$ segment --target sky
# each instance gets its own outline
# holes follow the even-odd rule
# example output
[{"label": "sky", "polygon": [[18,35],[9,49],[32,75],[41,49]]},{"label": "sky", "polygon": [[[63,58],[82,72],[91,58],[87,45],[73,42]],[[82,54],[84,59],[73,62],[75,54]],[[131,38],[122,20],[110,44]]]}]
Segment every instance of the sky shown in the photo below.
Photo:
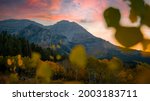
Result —
[{"label": "sky", "polygon": [[[138,22],[136,23],[131,23],[129,19],[128,19],[130,7],[129,9],[128,5],[122,0],[0,0],[0,20],[11,19],[29,19],[40,23],[44,25],[50,25],[54,24],[59,21],[63,20],[67,20],[76,22],[82,26],[88,31],[93,34],[93,35],[104,39],[116,45],[121,45],[115,40],[114,36],[115,30],[112,28],[107,28],[103,16],[103,11],[110,6],[115,7],[120,9],[122,17],[121,20],[121,24],[125,26],[138,26]],[[150,38],[150,29],[146,26],[141,27],[144,29],[145,36]],[[148,3],[150,3],[150,0],[144,0]],[[139,45],[139,47],[136,46],[136,48],[141,49]]]}]

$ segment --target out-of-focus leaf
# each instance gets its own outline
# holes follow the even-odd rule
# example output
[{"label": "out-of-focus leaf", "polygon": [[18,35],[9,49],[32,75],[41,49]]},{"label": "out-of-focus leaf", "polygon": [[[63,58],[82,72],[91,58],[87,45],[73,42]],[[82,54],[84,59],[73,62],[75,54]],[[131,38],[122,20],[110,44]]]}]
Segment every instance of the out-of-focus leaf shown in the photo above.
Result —
[{"label": "out-of-focus leaf", "polygon": [[9,66],[12,65],[12,60],[8,58],[7,61],[7,63]]},{"label": "out-of-focus leaf", "polygon": [[72,64],[74,64],[80,67],[85,67],[87,62],[87,58],[86,53],[84,46],[80,45],[78,45],[74,47],[71,52],[69,58]]},{"label": "out-of-focus leaf", "polygon": [[59,60],[61,59],[61,55],[56,55],[56,59]]},{"label": "out-of-focus leaf", "polygon": [[49,63],[44,62],[40,62],[36,71],[36,76],[38,79],[39,77],[43,84],[44,83],[49,83],[51,78],[52,73],[51,69],[48,64]]}]

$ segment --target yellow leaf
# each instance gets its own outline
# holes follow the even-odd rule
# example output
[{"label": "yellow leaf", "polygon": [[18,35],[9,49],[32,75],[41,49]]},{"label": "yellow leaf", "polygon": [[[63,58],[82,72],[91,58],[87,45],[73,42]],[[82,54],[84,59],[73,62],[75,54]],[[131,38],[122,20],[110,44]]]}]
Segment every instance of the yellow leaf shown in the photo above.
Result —
[{"label": "yellow leaf", "polygon": [[71,52],[69,58],[71,62],[71,63],[83,68],[86,66],[87,60],[86,52],[84,46],[80,45],[78,45],[74,47]]},{"label": "yellow leaf", "polygon": [[12,65],[12,60],[11,59],[7,59],[7,63],[9,66]]},{"label": "yellow leaf", "polygon": [[51,70],[48,64],[49,63],[44,62],[40,62],[40,65],[39,63],[38,67],[36,71],[36,74],[37,78],[41,78],[42,82],[44,83],[48,83],[50,80],[51,74],[52,76]]},{"label": "yellow leaf", "polygon": [[32,62],[31,63],[32,67],[36,67],[40,60],[41,56],[39,53],[34,52],[33,54],[32,52],[32,59],[31,57]]},{"label": "yellow leaf", "polygon": [[21,59],[18,60],[18,65],[21,66],[23,65],[23,60]]},{"label": "yellow leaf", "polygon": [[56,58],[58,60],[62,59],[61,58],[61,55],[57,55]]},{"label": "yellow leaf", "polygon": [[51,58],[49,59],[54,60],[54,57],[52,56],[49,57]]},{"label": "yellow leaf", "polygon": [[20,54],[17,56],[18,60],[22,58]]}]

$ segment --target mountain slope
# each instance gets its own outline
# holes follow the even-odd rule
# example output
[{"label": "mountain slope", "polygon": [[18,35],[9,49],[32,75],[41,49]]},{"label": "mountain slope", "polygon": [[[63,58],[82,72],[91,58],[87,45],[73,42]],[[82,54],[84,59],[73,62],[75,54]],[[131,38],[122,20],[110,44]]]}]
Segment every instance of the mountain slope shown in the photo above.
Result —
[{"label": "mountain slope", "polygon": [[12,34],[15,34],[22,29],[30,25],[31,24],[37,25],[41,27],[44,26],[40,24],[33,21],[27,20],[26,19],[22,20],[10,19],[8,20],[0,21],[0,32],[4,30],[8,30],[6,31]]},{"label": "mountain slope", "polygon": [[55,34],[59,34],[63,35],[67,37],[69,41],[76,42],[80,42],[81,40],[85,40],[89,38],[93,38],[95,37],[81,26],[78,24],[74,22],[70,22],[65,20],[61,20],[63,21],[58,22],[52,26],[51,27],[50,29],[51,33]]},{"label": "mountain slope", "polygon": [[[67,50],[67,54],[71,49],[71,48],[78,44],[81,44],[85,46],[87,53],[90,56],[94,56],[98,58],[109,58],[107,59],[114,57],[114,56],[120,58],[124,61],[143,61],[150,62],[150,59],[142,56],[141,55],[140,51],[133,50],[132,52],[124,52],[118,47],[100,38],[98,38],[94,36],[81,26],[78,24],[74,22],[65,21],[65,20],[56,23],[56,24],[49,26],[51,27],[44,26],[35,22],[28,20],[7,20],[3,21],[0,21],[0,31],[7,30],[9,33],[14,34],[20,37],[23,37],[29,40],[29,42],[32,42],[39,45],[44,48],[50,47],[52,45],[57,45],[61,40],[62,44],[61,44],[63,48],[61,48],[62,51]],[[17,27],[21,26],[20,27],[20,28]]]},{"label": "mountain slope", "polygon": [[67,40],[67,38],[65,36],[61,35],[57,35],[51,34],[51,32],[47,29],[46,29],[34,24],[32,24],[19,31],[17,35],[20,37],[23,37],[29,40],[29,41],[39,45],[42,47],[46,48],[50,46],[52,44],[57,44],[61,41],[60,40],[64,42],[64,43],[68,43]]}]

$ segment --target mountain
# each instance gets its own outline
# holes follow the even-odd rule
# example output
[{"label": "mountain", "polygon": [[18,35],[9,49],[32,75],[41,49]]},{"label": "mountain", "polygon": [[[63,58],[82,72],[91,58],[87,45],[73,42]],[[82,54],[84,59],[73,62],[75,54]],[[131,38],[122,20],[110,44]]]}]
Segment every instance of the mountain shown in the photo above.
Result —
[{"label": "mountain", "polygon": [[48,26],[44,26],[35,22],[28,20],[3,20],[5,21],[0,21],[0,31],[8,31],[8,32],[17,36],[26,38],[30,42],[32,42],[39,45],[44,48],[50,47],[52,45],[56,45],[60,43],[60,41],[62,42],[61,47],[62,45],[61,51],[65,51],[68,54],[72,47],[78,44],[81,44],[85,46],[86,50],[88,55],[97,57],[98,58],[109,58],[107,59],[114,57],[114,56],[120,58],[124,61],[143,61],[150,62],[150,59],[142,56],[140,51],[133,50],[130,52],[124,52],[118,47],[100,38],[95,37],[80,25],[74,22],[70,22],[65,20],[60,21],[53,25]]},{"label": "mountain", "polygon": [[52,26],[50,28],[51,33],[62,35],[66,36],[67,37],[69,41],[76,42],[80,42],[81,40],[85,40],[89,38],[95,38],[95,37],[81,26],[78,24],[74,22],[70,22],[65,20],[61,20],[63,21],[58,22]]},{"label": "mountain", "polygon": [[15,34],[19,31],[23,29],[31,24],[37,25],[41,27],[44,26],[40,24],[33,21],[28,20],[26,19],[20,20],[12,19],[8,19],[10,20],[6,20],[0,21],[0,32],[6,30],[8,30],[6,31],[12,34]]},{"label": "mountain", "polygon": [[61,41],[60,40],[64,42],[64,44],[68,45],[67,44],[69,43],[66,37],[62,35],[60,35],[52,34],[50,30],[39,26],[34,24],[30,24],[30,25],[19,31],[17,35],[20,37],[23,37],[29,40],[29,41],[34,43],[40,45],[40,46],[45,48],[50,46],[50,44],[57,44]]}]

